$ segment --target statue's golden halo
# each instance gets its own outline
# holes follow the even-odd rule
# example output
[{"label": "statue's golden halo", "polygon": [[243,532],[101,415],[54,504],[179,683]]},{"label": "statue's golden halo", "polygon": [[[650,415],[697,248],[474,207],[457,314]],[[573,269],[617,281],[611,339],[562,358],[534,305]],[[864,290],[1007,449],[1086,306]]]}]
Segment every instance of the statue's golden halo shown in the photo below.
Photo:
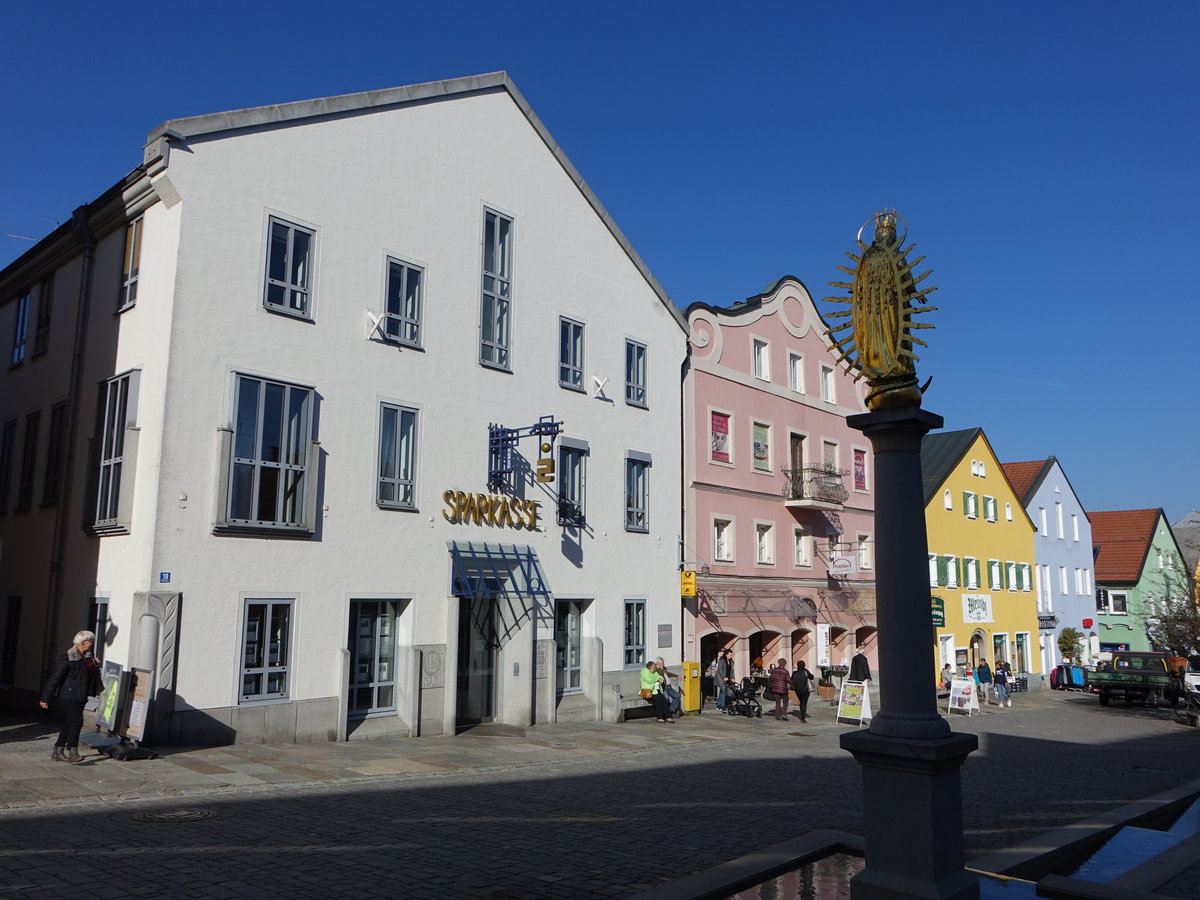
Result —
[{"label": "statue's golden halo", "polygon": [[[913,345],[928,346],[925,342],[913,336],[913,329],[932,328],[930,324],[913,322],[911,316],[935,310],[935,306],[917,304],[937,287],[917,288],[932,270],[913,277],[912,271],[925,257],[918,257],[909,263],[906,256],[916,246],[901,247],[907,236],[907,221],[894,210],[883,209],[859,228],[855,241],[862,255],[846,252],[854,267],[837,266],[854,279],[849,282],[830,282],[830,286],[848,289],[850,297],[826,297],[827,301],[850,305],[850,310],[831,313],[826,318],[848,320],[826,330],[838,354],[837,362],[844,365],[857,381],[865,376],[871,388],[866,399],[869,409],[877,409],[920,405],[921,389],[917,387],[915,363],[919,358],[913,351]],[[872,243],[868,245],[862,241],[862,232],[873,222],[875,227]],[[897,222],[904,222],[904,234],[897,234]],[[838,339],[834,336],[848,329],[850,333]]]}]

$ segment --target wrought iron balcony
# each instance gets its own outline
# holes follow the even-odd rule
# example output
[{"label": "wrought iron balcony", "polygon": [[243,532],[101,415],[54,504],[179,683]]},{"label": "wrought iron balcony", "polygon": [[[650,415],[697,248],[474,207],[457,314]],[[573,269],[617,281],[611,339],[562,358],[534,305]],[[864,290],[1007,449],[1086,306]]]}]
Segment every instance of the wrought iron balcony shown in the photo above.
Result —
[{"label": "wrought iron balcony", "polygon": [[843,482],[843,478],[848,474],[848,470],[825,465],[815,465],[796,469],[782,468],[786,480],[783,492],[786,506],[793,507],[824,509],[841,509],[848,498],[848,491]]}]

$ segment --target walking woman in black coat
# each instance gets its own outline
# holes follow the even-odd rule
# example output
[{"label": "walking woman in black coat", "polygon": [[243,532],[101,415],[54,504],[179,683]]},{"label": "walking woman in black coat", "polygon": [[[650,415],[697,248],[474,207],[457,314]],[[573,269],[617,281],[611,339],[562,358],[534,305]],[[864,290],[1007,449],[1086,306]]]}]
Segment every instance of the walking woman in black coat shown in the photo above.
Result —
[{"label": "walking woman in black coat", "polygon": [[50,700],[57,699],[64,716],[64,723],[53,750],[52,759],[57,761],[78,762],[82,759],[78,752],[78,744],[83,718],[83,709],[88,698],[99,695],[104,689],[99,666],[92,653],[96,635],[90,631],[79,631],[74,637],[73,646],[60,657],[44,689],[39,705],[48,710]]}]

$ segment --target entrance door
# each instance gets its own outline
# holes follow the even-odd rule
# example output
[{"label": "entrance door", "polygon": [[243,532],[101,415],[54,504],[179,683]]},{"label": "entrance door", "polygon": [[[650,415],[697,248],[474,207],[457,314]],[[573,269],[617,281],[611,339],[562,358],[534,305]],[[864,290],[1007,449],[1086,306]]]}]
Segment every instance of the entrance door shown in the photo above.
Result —
[{"label": "entrance door", "polygon": [[498,644],[495,622],[495,601],[491,594],[484,594],[474,597],[460,597],[456,723],[459,729],[491,721],[494,716],[494,706],[497,650]]},{"label": "entrance door", "polygon": [[353,600],[350,604],[348,647],[351,654],[349,694],[349,718],[356,719],[395,711],[395,635],[396,601]]},{"label": "entrance door", "polygon": [[581,622],[583,603],[578,600],[557,600],[555,625],[557,694],[578,693],[581,689]]}]

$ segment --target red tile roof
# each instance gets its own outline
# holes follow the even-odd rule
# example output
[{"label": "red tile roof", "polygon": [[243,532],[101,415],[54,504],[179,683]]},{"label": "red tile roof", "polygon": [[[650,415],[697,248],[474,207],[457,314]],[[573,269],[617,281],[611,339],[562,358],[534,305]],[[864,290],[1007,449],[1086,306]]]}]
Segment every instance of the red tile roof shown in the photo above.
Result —
[{"label": "red tile roof", "polygon": [[1136,582],[1140,577],[1162,510],[1158,509],[1142,509],[1094,512],[1088,514],[1092,532],[1093,542],[1099,549],[1095,564],[1095,579],[1098,583],[1111,582]]},{"label": "red tile roof", "polygon": [[1025,462],[1001,463],[1002,467],[1011,484],[1016,495],[1023,504],[1028,500],[1027,494],[1047,462],[1045,459]]}]

